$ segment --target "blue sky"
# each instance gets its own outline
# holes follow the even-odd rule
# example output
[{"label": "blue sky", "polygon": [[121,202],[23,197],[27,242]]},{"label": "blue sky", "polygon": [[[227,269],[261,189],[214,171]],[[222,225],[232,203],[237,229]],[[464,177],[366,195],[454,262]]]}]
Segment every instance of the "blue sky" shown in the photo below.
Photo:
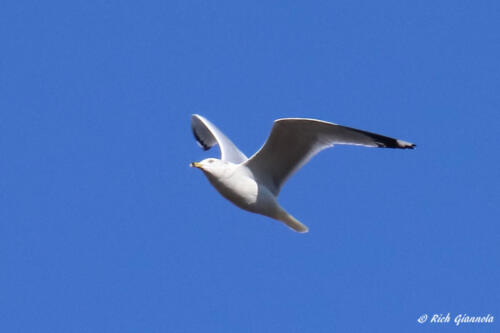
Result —
[{"label": "blue sky", "polygon": [[[266,1],[111,1],[7,1],[0,4],[0,189],[0,327],[3,332],[341,332],[499,331],[500,315],[499,137],[500,81],[499,1],[291,1],[271,3]],[[270,219],[239,210],[217,194],[199,170],[187,167],[190,162],[218,155],[218,149],[203,153],[192,138],[189,123],[191,113],[203,114],[226,133],[249,156],[267,139],[273,120],[282,117],[316,118],[416,142],[416,151],[337,147],[319,154],[286,184],[279,200],[286,209],[310,228],[309,234],[297,234]],[[448,312],[452,315],[495,315],[494,324],[418,324],[418,316]]]}]

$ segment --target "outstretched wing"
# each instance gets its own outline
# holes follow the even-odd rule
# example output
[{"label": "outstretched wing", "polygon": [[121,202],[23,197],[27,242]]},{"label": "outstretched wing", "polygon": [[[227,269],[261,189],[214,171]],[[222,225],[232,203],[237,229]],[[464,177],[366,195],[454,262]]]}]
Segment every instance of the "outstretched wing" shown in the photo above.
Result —
[{"label": "outstretched wing", "polygon": [[222,160],[231,162],[237,164],[244,162],[248,159],[219,129],[209,121],[200,115],[193,114],[191,118],[191,125],[193,133],[198,143],[204,150],[208,150],[213,146],[217,144],[219,145]]},{"label": "outstretched wing", "polygon": [[414,144],[404,141],[356,129],[314,119],[286,118],[275,121],[269,137],[261,149],[244,163],[251,171],[257,179],[276,195],[278,195],[283,183],[296,171],[321,150],[339,144],[358,145],[372,147],[397,148],[415,148]]}]

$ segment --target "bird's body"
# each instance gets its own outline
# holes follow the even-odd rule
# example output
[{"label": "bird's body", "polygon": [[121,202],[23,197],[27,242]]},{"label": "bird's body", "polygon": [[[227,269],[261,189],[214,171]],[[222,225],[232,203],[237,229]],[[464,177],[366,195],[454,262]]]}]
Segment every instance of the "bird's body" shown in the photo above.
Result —
[{"label": "bird's body", "polygon": [[238,165],[217,159],[211,158],[198,163],[192,163],[192,166],[202,169],[209,181],[220,194],[240,208],[255,213],[270,217],[285,223],[297,231],[303,232],[307,232],[307,227],[302,224],[285,211],[278,202],[275,195],[263,184],[256,180],[250,169],[243,164]]},{"label": "bird's body", "polygon": [[[237,165],[232,163],[224,163],[223,161],[215,159],[210,159],[206,162],[212,164],[210,168],[202,169],[210,182],[218,191],[224,197],[234,203],[239,207],[251,211],[253,207],[257,204],[258,188],[259,186],[256,180],[252,178],[247,168],[241,165]],[[215,167],[224,170],[219,174],[211,173]]]},{"label": "bird's body", "polygon": [[405,141],[395,139],[318,120],[295,118],[276,120],[270,136],[261,149],[250,158],[246,157],[221,131],[206,119],[198,115],[192,115],[192,126],[193,132],[199,144],[206,150],[218,143],[221,150],[221,159],[209,158],[199,162],[190,163],[192,167],[200,168],[211,183],[221,195],[242,209],[279,220],[298,232],[307,232],[308,228],[297,220],[282,208],[276,199],[283,184],[289,177],[318,152],[335,144],[348,144],[375,147],[402,148],[413,148],[415,145]]}]

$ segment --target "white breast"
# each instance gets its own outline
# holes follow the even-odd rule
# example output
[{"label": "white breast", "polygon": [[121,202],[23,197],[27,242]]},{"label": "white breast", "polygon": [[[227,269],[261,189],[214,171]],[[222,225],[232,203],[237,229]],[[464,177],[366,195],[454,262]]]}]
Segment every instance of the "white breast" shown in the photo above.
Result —
[{"label": "white breast", "polygon": [[208,179],[221,195],[238,206],[244,209],[249,210],[257,201],[259,189],[257,182],[254,180],[245,167],[243,169],[237,168],[233,170],[233,172],[226,174],[222,177],[217,178],[207,174]]}]

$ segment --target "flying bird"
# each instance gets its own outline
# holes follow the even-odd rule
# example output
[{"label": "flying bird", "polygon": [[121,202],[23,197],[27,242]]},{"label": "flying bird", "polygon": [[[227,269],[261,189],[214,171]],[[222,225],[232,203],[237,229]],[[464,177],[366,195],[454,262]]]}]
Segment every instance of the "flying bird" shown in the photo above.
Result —
[{"label": "flying bird", "polygon": [[277,198],[283,185],[289,177],[320,151],[338,144],[355,145],[371,147],[413,149],[416,144],[320,120],[300,118],[287,118],[275,120],[270,135],[262,147],[252,156],[248,158],[212,123],[200,115],[194,114],[191,118],[191,125],[194,136],[201,147],[206,151],[218,143],[221,155],[220,159],[214,158],[208,158],[198,162],[193,162],[189,166],[201,169],[210,182],[221,195],[242,209],[269,217],[282,222],[295,231],[302,233],[307,232],[308,228],[291,215],[278,203]]}]

